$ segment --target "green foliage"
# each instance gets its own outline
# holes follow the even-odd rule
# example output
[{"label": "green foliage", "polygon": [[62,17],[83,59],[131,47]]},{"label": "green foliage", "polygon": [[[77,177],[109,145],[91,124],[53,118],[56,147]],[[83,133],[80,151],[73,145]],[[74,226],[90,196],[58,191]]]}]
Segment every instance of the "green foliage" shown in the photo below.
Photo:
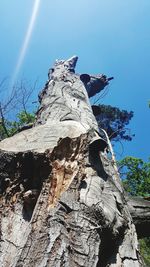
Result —
[{"label": "green foliage", "polygon": [[[126,190],[130,195],[137,196],[143,196],[145,197],[150,196],[150,159],[149,162],[145,162],[141,159],[132,157],[126,157],[117,164],[120,166],[120,171],[124,186]],[[146,266],[150,266],[150,237],[148,237],[139,240],[141,254],[143,258],[146,265]]]},{"label": "green foliage", "polygon": [[141,159],[132,157],[125,157],[124,159],[119,162],[120,171],[124,186],[126,190],[130,194],[134,196],[149,196],[150,194],[150,160],[149,162],[145,162]]},{"label": "green foliage", "polygon": [[150,239],[148,236],[147,238],[141,239],[139,241],[141,254],[147,267],[150,266]]},{"label": "green foliage", "polygon": [[126,127],[129,123],[131,119],[133,116],[133,111],[127,112],[129,111],[123,110],[118,109],[120,108],[109,106],[111,105],[104,105],[94,106],[95,105],[92,106],[93,112],[97,120],[99,127],[99,128],[103,128],[107,133],[110,139],[110,140],[117,141],[122,140],[131,141],[134,135],[131,135],[130,131]]},{"label": "green foliage", "polygon": [[[3,139],[11,136],[18,132],[20,128],[24,127],[24,126],[34,122],[35,118],[35,114],[34,113],[30,113],[25,111],[20,111],[22,112],[18,113],[15,121],[10,121],[5,119],[4,124],[5,124],[5,128],[4,126],[1,122],[0,127],[0,137],[1,141]],[[5,129],[6,127],[6,131]]]},{"label": "green foliage", "polygon": [[34,113],[30,113],[23,111],[21,111],[17,116],[17,117],[19,121],[18,122],[18,126],[25,126],[23,125],[28,124],[34,122],[35,118],[35,114]]},{"label": "green foliage", "polygon": [[0,120],[0,140],[2,140],[6,138],[7,136],[7,135],[1,122]]}]

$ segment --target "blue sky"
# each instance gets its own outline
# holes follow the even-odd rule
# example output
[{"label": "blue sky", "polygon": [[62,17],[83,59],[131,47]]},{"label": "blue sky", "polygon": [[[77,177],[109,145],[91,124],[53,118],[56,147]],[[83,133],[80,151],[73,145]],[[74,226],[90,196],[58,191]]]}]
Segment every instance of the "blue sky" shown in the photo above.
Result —
[{"label": "blue sky", "polygon": [[[100,99],[100,103],[109,104],[120,108],[134,111],[134,116],[129,126],[135,135],[132,142],[123,142],[124,150],[119,143],[115,149],[116,155],[122,157],[126,155],[132,155],[147,160],[150,155],[150,146],[149,142],[150,130],[149,122],[150,118],[150,110],[148,107],[148,101],[150,97],[149,83],[150,55],[150,0],[128,0],[124,1],[118,0],[78,0],[74,1],[66,0],[57,0],[53,1],[47,0],[41,0],[31,37],[24,59],[17,77],[19,79],[23,77],[32,82],[38,79],[39,87],[42,89],[47,78],[48,69],[52,65],[56,58],[60,59],[67,58],[75,54],[79,56],[77,68],[77,72],[86,73],[104,73],[109,76],[114,76],[115,79],[110,83],[107,95],[102,99]],[[1,35],[0,50],[0,79],[7,76],[11,80],[14,73],[25,37],[31,16],[35,0],[27,0],[23,1],[17,0],[0,0],[0,31]]]}]

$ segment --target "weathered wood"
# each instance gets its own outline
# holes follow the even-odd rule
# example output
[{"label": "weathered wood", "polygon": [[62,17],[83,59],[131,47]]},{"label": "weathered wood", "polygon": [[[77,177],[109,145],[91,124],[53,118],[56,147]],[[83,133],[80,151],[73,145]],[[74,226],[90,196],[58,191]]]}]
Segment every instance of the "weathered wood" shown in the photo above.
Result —
[{"label": "weathered wood", "polygon": [[134,224],[135,224],[137,233],[139,238],[147,237],[150,236],[150,201],[143,199],[145,198],[139,197],[129,197],[129,196],[126,198],[128,203],[130,213],[132,217]]},{"label": "weathered wood", "polygon": [[68,267],[81,266],[92,267],[97,266],[102,267],[107,266],[114,267],[134,267],[143,266],[138,248],[137,236],[126,198],[113,161],[107,158],[107,142],[101,138],[98,132],[98,126],[91,109],[86,88],[98,92],[97,84],[101,84],[99,91],[108,83],[107,77],[102,75],[90,79],[84,75],[84,79],[74,72],[77,56],[65,61],[57,61],[54,66],[49,72],[49,79],[39,97],[40,105],[34,127],[21,132],[10,138],[3,140],[0,145],[1,202],[1,242],[0,263],[1,267],[46,267],[57,267],[61,266]]}]

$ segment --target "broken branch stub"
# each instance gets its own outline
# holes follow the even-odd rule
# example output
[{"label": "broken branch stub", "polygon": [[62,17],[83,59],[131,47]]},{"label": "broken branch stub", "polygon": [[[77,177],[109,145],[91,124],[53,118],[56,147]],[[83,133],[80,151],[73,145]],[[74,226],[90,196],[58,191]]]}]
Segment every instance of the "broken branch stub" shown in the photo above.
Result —
[{"label": "broken branch stub", "polygon": [[[88,75],[81,76],[75,73],[75,66],[78,58],[75,56],[67,60],[57,60],[50,70],[46,84],[39,96],[40,106],[37,112],[36,122],[33,127],[4,140],[0,144],[1,170],[1,181],[3,188],[1,195],[1,245],[0,264],[4,267],[10,266],[15,267],[32,267],[85,266],[89,267],[98,266],[102,267],[107,266],[130,266],[137,267],[142,265],[139,253],[136,233],[121,184],[113,161],[107,158],[107,142],[100,136],[97,124],[90,105],[89,96],[95,92],[102,90],[109,80],[105,75],[94,76]],[[11,254],[6,253],[9,249]]]}]

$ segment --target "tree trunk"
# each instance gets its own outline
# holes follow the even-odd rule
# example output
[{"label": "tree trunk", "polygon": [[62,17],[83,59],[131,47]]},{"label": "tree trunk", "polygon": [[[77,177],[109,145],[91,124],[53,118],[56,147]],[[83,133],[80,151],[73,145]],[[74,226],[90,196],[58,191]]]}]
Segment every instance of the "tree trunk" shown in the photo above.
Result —
[{"label": "tree trunk", "polygon": [[99,135],[97,123],[91,109],[88,97],[103,89],[109,80],[105,75],[90,76],[86,74],[79,75],[74,72],[77,57],[73,57],[65,61],[56,61],[55,65],[49,72],[49,79],[39,97],[40,105],[34,127],[24,131],[4,140],[0,144],[0,154],[1,196],[0,200],[1,222],[1,237],[0,266],[5,267],[40,267],[75,267],[79,266],[94,267],[114,266],[133,267],[143,266],[138,247],[137,235],[130,212],[131,208],[121,184],[114,160],[109,159],[107,155],[109,148],[107,142]]}]

